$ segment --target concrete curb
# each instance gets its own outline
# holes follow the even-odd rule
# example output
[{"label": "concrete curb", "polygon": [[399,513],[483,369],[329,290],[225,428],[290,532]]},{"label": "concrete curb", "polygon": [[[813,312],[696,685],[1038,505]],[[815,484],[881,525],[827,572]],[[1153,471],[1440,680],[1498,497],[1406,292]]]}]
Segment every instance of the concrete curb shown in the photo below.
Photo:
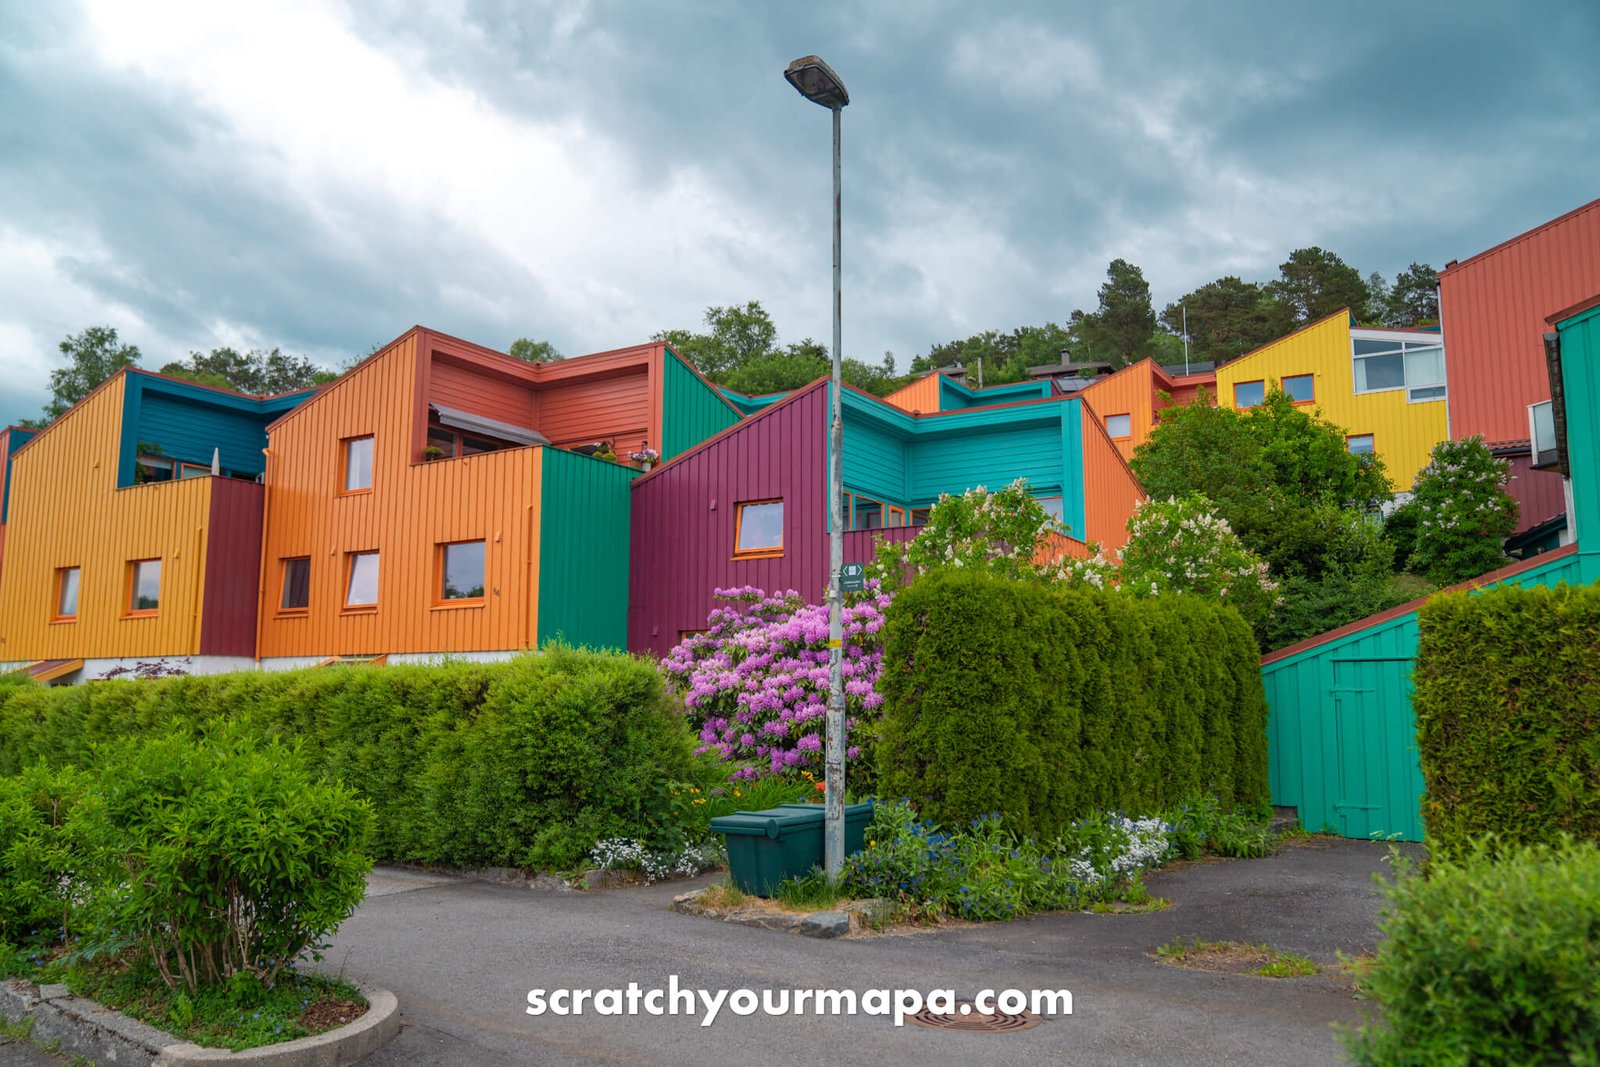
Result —
[{"label": "concrete curb", "polygon": [[703,888],[675,896],[668,909],[683,914],[715,919],[736,925],[749,926],[823,939],[832,939],[861,933],[863,929],[881,928],[892,911],[892,901],[876,898],[848,902],[835,911],[822,911],[806,914],[744,909],[725,911],[704,906],[700,900],[708,890]]},{"label": "concrete curb", "polygon": [[369,1002],[369,1010],[350,1024],[312,1036],[239,1052],[205,1048],[177,1038],[88,999],[71,995],[63,985],[34,986],[19,979],[0,982],[0,1016],[12,1022],[31,1022],[30,1040],[42,1044],[57,1043],[58,1051],[99,1063],[132,1064],[138,1067],[178,1067],[189,1064],[293,1065],[297,1067],[344,1067],[358,1062],[387,1044],[399,1032],[400,1022],[397,998],[387,990],[358,987]]}]

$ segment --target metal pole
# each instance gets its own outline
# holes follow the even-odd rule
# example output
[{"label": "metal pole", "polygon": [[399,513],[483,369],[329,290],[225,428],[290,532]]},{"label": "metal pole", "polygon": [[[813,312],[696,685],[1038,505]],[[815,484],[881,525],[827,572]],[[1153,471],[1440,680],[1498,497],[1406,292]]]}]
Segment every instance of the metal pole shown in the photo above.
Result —
[{"label": "metal pole", "polygon": [[845,736],[845,706],[842,669],[842,609],[843,521],[842,398],[841,193],[841,106],[833,106],[833,346],[831,375],[830,478],[829,691],[826,722],[825,788],[825,871],[831,883],[839,880],[844,856]]}]

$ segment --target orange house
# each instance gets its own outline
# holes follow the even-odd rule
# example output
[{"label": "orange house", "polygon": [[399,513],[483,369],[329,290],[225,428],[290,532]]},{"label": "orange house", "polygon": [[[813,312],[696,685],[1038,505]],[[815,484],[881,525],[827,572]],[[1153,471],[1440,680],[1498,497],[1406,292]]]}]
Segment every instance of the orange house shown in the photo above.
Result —
[{"label": "orange house", "polygon": [[1085,400],[1124,459],[1131,459],[1135,449],[1147,439],[1163,408],[1191,403],[1203,387],[1214,395],[1216,376],[1213,372],[1179,375],[1170,374],[1152,359],[1146,358],[1102,378],[1081,390],[1079,395]]},{"label": "orange house", "polygon": [[[553,639],[620,649],[626,642],[629,486],[636,473],[626,454],[649,447],[667,458],[738,422],[739,411],[664,344],[655,343],[551,363],[532,364],[416,326],[270,427],[257,655],[272,664],[294,665],[333,657],[430,656],[442,653],[505,653]],[[614,446],[619,463],[579,454],[604,441]]]}]

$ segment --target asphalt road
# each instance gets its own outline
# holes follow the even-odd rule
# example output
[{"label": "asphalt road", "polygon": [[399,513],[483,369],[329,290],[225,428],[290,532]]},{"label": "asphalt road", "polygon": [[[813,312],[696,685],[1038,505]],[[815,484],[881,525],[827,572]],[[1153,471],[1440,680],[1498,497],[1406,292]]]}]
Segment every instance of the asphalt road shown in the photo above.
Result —
[{"label": "asphalt road", "polygon": [[[406,1023],[401,1035],[370,1064],[711,1064],[868,1063],[876,1067],[946,1064],[1292,1064],[1298,1067],[1340,1062],[1334,1023],[1357,1023],[1364,1010],[1337,971],[1301,979],[1268,979],[1175,969],[1146,954],[1179,936],[1267,943],[1335,966],[1338,953],[1358,954],[1375,948],[1380,901],[1371,876],[1384,867],[1387,845],[1319,839],[1287,847],[1269,859],[1179,865],[1150,877],[1150,889],[1175,903],[1163,913],[1111,915],[1055,914],[1018,922],[822,941],[669,912],[670,897],[713,879],[583,893],[528,890],[389,869],[374,871],[369,897],[344,927],[323,966],[395,991]],[[1027,1031],[981,1034],[936,1032],[875,1017],[734,1015],[725,1008],[710,1028],[696,1016],[527,1015],[529,989],[665,987],[673,974],[682,986],[715,990],[820,988],[954,989],[961,997],[986,989],[1069,989],[1074,1010]]]}]

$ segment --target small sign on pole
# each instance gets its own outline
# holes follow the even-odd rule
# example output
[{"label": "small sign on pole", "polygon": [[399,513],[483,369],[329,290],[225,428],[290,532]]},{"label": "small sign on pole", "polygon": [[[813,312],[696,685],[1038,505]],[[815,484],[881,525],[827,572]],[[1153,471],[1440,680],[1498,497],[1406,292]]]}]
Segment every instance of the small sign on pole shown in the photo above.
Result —
[{"label": "small sign on pole", "polygon": [[865,565],[861,563],[847,563],[842,565],[840,575],[841,591],[845,592],[858,591],[864,590],[865,578]]}]

